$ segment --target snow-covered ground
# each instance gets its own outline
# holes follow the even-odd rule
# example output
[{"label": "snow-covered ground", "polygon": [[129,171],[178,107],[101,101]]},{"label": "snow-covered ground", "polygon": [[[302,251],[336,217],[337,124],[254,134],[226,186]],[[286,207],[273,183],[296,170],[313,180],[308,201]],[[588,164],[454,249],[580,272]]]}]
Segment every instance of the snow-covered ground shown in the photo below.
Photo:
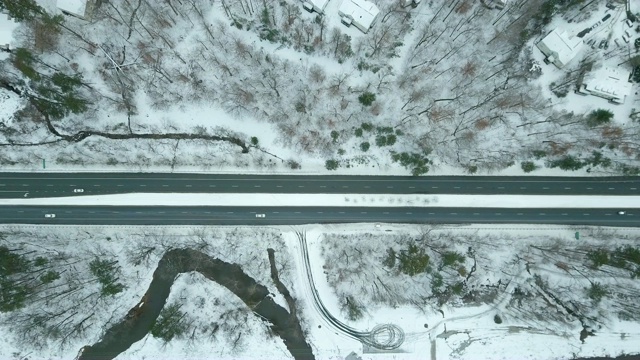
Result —
[{"label": "snow-covered ground", "polygon": [[[45,256],[61,270],[72,264],[75,276],[87,279],[86,264],[96,257],[117,261],[119,280],[126,286],[124,292],[89,304],[79,300],[95,291],[97,284],[91,283],[65,301],[29,305],[19,312],[25,315],[37,315],[74,305],[74,321],[81,319],[90,311],[94,313],[88,328],[61,347],[56,339],[26,342],[20,338],[23,329],[12,313],[1,313],[0,358],[73,358],[82,346],[95,342],[109,325],[118,322],[144,295],[158,260],[170,247],[192,247],[223,260],[240,264],[245,272],[277,294],[269,276],[266,248],[275,248],[281,278],[297,300],[299,315],[317,359],[340,359],[353,352],[367,359],[413,359],[417,357],[436,359],[550,359],[590,356],[614,355],[637,352],[640,330],[639,322],[618,320],[611,306],[618,306],[605,298],[597,315],[600,326],[582,343],[579,338],[580,324],[551,303],[540,308],[530,305],[518,307],[509,299],[516,285],[529,290],[528,271],[541,277],[559,297],[573,296],[559,291],[563,286],[574,288],[575,301],[581,303],[582,284],[588,283],[578,272],[588,276],[590,270],[581,267],[577,250],[575,262],[559,265],[540,257],[541,251],[557,244],[566,251],[631,245],[637,246],[638,229],[581,228],[581,241],[574,240],[575,228],[560,226],[535,227],[507,225],[475,225],[440,227],[385,225],[374,229],[368,224],[260,228],[240,227],[143,227],[3,226],[1,245],[32,257]],[[281,340],[269,334],[264,323],[249,311],[227,290],[195,273],[179,275],[172,288],[167,304],[179,303],[192,331],[165,344],[149,335],[121,355],[121,359],[190,358],[213,356],[221,358],[291,358]],[[373,286],[355,280],[354,276],[378,276],[381,282],[397,279],[391,287],[412,286],[418,291],[430,291],[421,282],[421,275],[411,278],[382,270],[379,262],[389,247],[405,245],[410,237],[418,239],[428,235],[427,246],[440,246],[444,238],[453,248],[473,247],[478,266],[468,285],[487,286],[509,279],[509,285],[491,302],[474,304],[455,300],[438,307],[433,300],[415,298],[413,302],[387,306],[384,300],[364,303],[363,317],[351,321],[342,309],[341,298],[345,291],[352,291],[360,302],[372,295],[360,292]],[[334,316],[355,329],[366,331],[382,323],[393,323],[404,330],[405,341],[397,353],[372,353],[358,342],[334,330],[314,308],[301,257],[300,242],[293,230],[306,234],[314,282],[324,304]],[[619,275],[617,280],[601,275],[596,281],[608,285],[612,291],[633,292],[637,284]],[[224,318],[228,323],[212,336],[207,332]],[[524,300],[528,304],[544,298],[538,295]],[[497,325],[493,319],[498,313],[504,322]],[[559,267],[569,266],[566,271],[556,271]],[[548,253],[547,256],[561,258],[559,254]],[[145,257],[144,249],[152,249]],[[241,342],[234,342],[241,333]],[[336,283],[339,274],[344,277]]]},{"label": "snow-covered ground", "polygon": [[640,196],[587,196],[515,195],[458,195],[440,194],[436,195],[354,194],[305,194],[219,193],[187,194],[165,193],[137,194],[128,194],[70,197],[22,199],[0,199],[0,205],[75,205],[132,206],[136,205],[151,206],[263,206],[322,206],[349,207],[485,207],[508,208],[614,208],[618,209],[639,208]]},{"label": "snow-covered ground", "polygon": [[[0,164],[7,170],[106,171],[184,171],[276,173],[411,174],[414,165],[393,161],[393,154],[408,153],[429,165],[429,174],[524,174],[521,163],[530,160],[538,167],[530,175],[601,175],[621,172],[624,165],[635,167],[639,148],[633,136],[639,124],[629,118],[639,99],[636,85],[624,105],[615,106],[600,98],[576,96],[571,90],[563,99],[549,92],[551,82],[560,82],[569,70],[575,75],[583,59],[600,65],[628,67],[627,59],[634,53],[632,43],[613,45],[626,29],[622,7],[610,12],[602,1],[589,3],[585,8],[554,17],[553,21],[523,45],[517,37],[526,33],[528,19],[538,11],[537,2],[511,1],[504,11],[488,10],[478,2],[442,3],[424,1],[416,8],[399,6],[399,1],[374,0],[382,12],[367,35],[341,25],[336,12],[341,0],[330,0],[323,17],[303,11],[300,1],[264,2],[262,8],[250,0],[222,4],[199,0],[190,5],[144,2],[139,9],[127,2],[114,7],[104,3],[88,22],[67,16],[64,24],[75,33],[63,31],[51,49],[37,50],[46,66],[37,66],[36,70],[49,77],[54,68],[65,74],[81,74],[88,85],[79,92],[91,101],[87,113],[69,115],[52,123],[64,135],[86,130],[114,133],[186,133],[231,135],[250,145],[254,136],[259,144],[246,155],[226,142],[187,140],[111,140],[94,135],[78,143],[64,141],[57,143],[36,112],[29,109],[2,134]],[[601,19],[608,12],[614,16],[584,39],[611,39],[609,51],[587,48],[563,71],[541,63],[542,57],[534,43],[547,32],[556,27],[574,34]],[[571,171],[549,168],[553,161],[570,155],[588,163],[595,151],[608,160]],[[582,115],[599,108],[614,112],[612,123],[589,129]],[[13,34],[16,45],[32,49],[35,29],[22,24]],[[2,65],[9,83],[19,84],[26,79],[6,60]],[[366,91],[377,96],[371,106],[363,106],[357,98]],[[534,59],[542,64],[542,75],[536,78],[529,70]],[[327,171],[325,160],[337,160],[338,170]],[[50,0],[39,0],[47,10],[56,11]],[[33,92],[38,87],[33,84],[18,88]],[[11,144],[33,144],[43,142],[48,144],[18,147]]]}]

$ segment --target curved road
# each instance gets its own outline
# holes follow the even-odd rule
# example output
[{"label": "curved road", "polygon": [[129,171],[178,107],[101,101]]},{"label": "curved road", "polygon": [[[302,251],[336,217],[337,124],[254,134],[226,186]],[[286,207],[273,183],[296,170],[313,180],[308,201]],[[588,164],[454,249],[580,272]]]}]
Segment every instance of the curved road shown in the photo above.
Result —
[{"label": "curved road", "polygon": [[[568,225],[590,225],[632,227],[640,227],[640,209],[628,209],[624,215],[618,215],[616,209],[542,209],[468,208],[389,208],[355,207],[342,208],[332,207],[254,207],[158,206],[91,206],[12,205],[0,207],[0,223],[13,224],[101,225],[288,225],[318,223],[348,223],[363,222],[460,224],[469,223],[563,224]],[[56,214],[55,218],[46,218],[44,214]],[[264,218],[255,217],[258,214],[265,214]]]},{"label": "curved road", "polygon": [[[144,192],[149,193],[338,193],[365,194],[518,194],[541,195],[640,195],[640,177],[502,177],[480,176],[431,176],[427,177],[389,176],[320,176],[258,175],[180,174],[150,173],[0,173],[0,198],[77,196]],[[84,193],[74,193],[74,189],[83,189]]]}]

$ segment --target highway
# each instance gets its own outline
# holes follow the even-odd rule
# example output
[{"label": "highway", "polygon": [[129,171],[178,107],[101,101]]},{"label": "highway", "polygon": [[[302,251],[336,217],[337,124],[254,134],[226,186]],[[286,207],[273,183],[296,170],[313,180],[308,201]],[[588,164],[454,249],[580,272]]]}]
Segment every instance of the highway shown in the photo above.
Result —
[{"label": "highway", "polygon": [[[334,207],[208,207],[188,206],[156,207],[134,206],[34,206],[11,205],[0,207],[0,223],[9,224],[93,225],[290,225],[314,223],[353,223],[357,222],[370,223],[428,223],[455,224],[478,223],[596,225],[605,226],[640,227],[640,209],[630,209],[623,215],[618,215],[616,209],[516,209],[494,208],[383,208],[361,207],[338,208]],[[55,218],[47,218],[44,214],[55,214]],[[264,218],[256,217],[256,214],[265,214]]]},{"label": "highway", "polygon": [[[609,177],[605,178],[589,177],[526,177],[452,176],[410,177],[378,176],[323,176],[180,174],[146,173],[1,173],[0,178],[0,198],[30,198],[135,193],[325,193],[376,194],[518,194],[541,195],[640,195],[640,177]],[[83,189],[82,193],[74,192],[74,189]]]}]

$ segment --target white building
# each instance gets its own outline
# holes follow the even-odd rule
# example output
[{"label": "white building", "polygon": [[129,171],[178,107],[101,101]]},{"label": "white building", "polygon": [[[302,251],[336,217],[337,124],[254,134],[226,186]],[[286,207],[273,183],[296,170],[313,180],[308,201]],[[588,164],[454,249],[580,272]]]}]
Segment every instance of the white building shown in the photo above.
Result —
[{"label": "white building", "polygon": [[631,72],[620,68],[601,67],[586,74],[580,87],[579,92],[584,94],[588,94],[601,97],[609,100],[612,102],[621,104],[625,102],[626,97],[631,94],[632,89],[632,85],[628,80],[630,76]]},{"label": "white building", "polygon": [[365,0],[343,0],[343,1],[339,8],[339,13],[342,23],[348,26],[352,24],[366,34],[379,13],[379,10],[376,5]]},{"label": "white building", "polygon": [[91,16],[91,8],[94,3],[90,0],[57,0],[57,8],[65,14],[76,17],[86,20],[90,20]]},{"label": "white building", "polygon": [[583,40],[574,36],[570,37],[565,31],[561,32],[555,29],[539,42],[536,45],[547,58],[548,62],[552,62],[559,68],[566,66],[577,54],[583,46]]},{"label": "white building", "polygon": [[[0,49],[4,49],[7,50],[11,49],[11,45],[13,42],[13,31],[18,27],[18,23],[9,18],[9,16],[3,13],[0,13]],[[0,53],[0,59],[2,59],[2,55]]]},{"label": "white building", "polygon": [[307,11],[312,12],[314,11],[320,14],[323,14],[326,7],[329,1],[330,0],[303,0],[303,6]]}]

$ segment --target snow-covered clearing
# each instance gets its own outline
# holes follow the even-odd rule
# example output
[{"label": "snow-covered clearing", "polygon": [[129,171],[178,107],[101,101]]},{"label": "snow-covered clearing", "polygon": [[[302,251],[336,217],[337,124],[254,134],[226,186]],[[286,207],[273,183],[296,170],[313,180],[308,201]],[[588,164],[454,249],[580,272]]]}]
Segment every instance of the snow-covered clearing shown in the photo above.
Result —
[{"label": "snow-covered clearing", "polygon": [[137,193],[129,194],[52,198],[17,199],[0,199],[0,205],[84,205],[121,206],[276,206],[319,206],[342,207],[466,207],[525,208],[604,208],[627,209],[640,207],[640,196],[589,196],[523,195],[451,195],[447,194],[429,195],[377,194],[297,194],[227,193],[180,194],[176,193]]}]

